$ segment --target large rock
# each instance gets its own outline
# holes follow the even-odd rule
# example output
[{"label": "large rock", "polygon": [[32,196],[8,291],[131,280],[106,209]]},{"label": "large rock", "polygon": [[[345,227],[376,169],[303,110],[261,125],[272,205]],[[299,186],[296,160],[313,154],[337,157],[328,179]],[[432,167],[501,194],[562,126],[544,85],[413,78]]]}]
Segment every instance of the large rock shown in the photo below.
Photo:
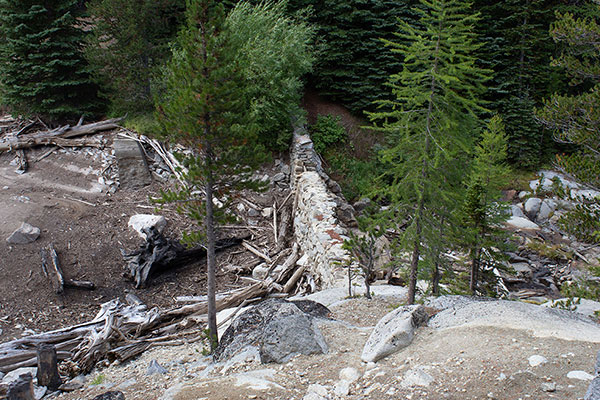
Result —
[{"label": "large rock", "polygon": [[547,221],[555,210],[557,205],[555,201],[549,199],[545,199],[541,204],[536,218],[537,221],[542,223]]},{"label": "large rock", "polygon": [[158,232],[162,233],[167,223],[165,217],[159,215],[145,214],[138,214],[131,216],[128,222],[128,226],[137,232],[140,237],[146,240],[146,235],[142,230],[147,229],[154,227]]},{"label": "large rock", "polygon": [[385,315],[377,324],[364,346],[361,358],[364,362],[375,362],[409,345],[412,341],[415,329],[427,322],[428,317],[423,305],[412,305],[410,306],[402,306]]},{"label": "large rock", "polygon": [[522,208],[516,205],[511,205],[510,208],[511,214],[513,217],[517,217],[526,218],[525,213],[524,215]]},{"label": "large rock", "polygon": [[510,227],[518,229],[539,230],[540,228],[538,225],[526,218],[513,216],[507,220],[506,224]]},{"label": "large rock", "polygon": [[597,377],[593,379],[589,386],[584,398],[584,400],[600,400],[600,376],[597,376]]},{"label": "large rock", "polygon": [[151,183],[151,177],[145,156],[140,145],[137,141],[130,139],[116,138],[113,143],[118,169],[120,186],[127,189],[136,189],[147,185]]},{"label": "large rock", "polygon": [[527,200],[524,205],[524,210],[527,215],[531,220],[535,220],[536,217],[539,211],[542,204],[542,200],[538,198],[532,197]]},{"label": "large rock", "polygon": [[248,310],[235,319],[225,332],[214,354],[214,360],[219,361],[226,360],[251,347],[257,347],[259,351],[261,362],[265,363],[272,362],[282,363],[286,362],[295,355],[300,354],[306,355],[323,353],[327,352],[327,346],[323,337],[317,326],[317,319],[327,317],[330,311],[321,304],[306,300],[293,302],[277,299],[270,299]]},{"label": "large rock", "polygon": [[31,225],[27,223],[23,222],[21,226],[10,235],[6,240],[8,243],[15,244],[26,244],[31,243],[38,239],[40,235],[40,229]]}]

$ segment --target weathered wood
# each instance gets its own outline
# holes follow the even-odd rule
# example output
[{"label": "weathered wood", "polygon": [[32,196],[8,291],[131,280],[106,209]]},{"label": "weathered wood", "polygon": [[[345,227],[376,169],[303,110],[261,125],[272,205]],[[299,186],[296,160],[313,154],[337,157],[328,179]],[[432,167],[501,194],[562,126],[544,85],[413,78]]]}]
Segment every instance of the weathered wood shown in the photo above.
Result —
[{"label": "weathered wood", "polygon": [[7,400],[34,400],[33,383],[33,379],[30,373],[20,375],[16,381],[9,385],[7,396]]},{"label": "weathered wood", "polygon": [[[170,270],[188,265],[197,262],[206,255],[206,249],[203,245],[192,249],[185,249],[179,242],[167,239],[159,232],[153,228],[144,230],[146,237],[146,241],[139,250],[128,252],[121,250],[122,255],[127,264],[126,276],[135,283],[136,289],[146,285],[151,277],[166,270]],[[230,238],[217,241],[217,251],[236,245],[240,243],[249,236],[238,238]]]},{"label": "weathered wood", "polygon": [[275,251],[278,252],[282,250],[286,245],[286,237],[289,231],[291,216],[291,211],[290,207],[282,206],[281,209],[282,209],[281,216],[279,224],[277,239],[277,243]]},{"label": "weathered wood", "polygon": [[305,270],[305,266],[303,265],[295,271],[291,278],[286,283],[283,288],[283,292],[286,293],[290,293],[304,272]]},{"label": "weathered wood", "polygon": [[47,279],[49,277],[48,270],[48,265],[49,265],[47,252],[46,251],[43,247],[42,249],[40,249],[41,262],[42,272]]},{"label": "weathered wood", "polygon": [[26,155],[25,150],[21,149],[18,149],[16,153],[17,164],[17,168],[15,172],[18,174],[23,174],[27,172],[29,167],[29,164]]},{"label": "weathered wood", "polygon": [[128,293],[125,297],[127,303],[132,306],[139,306],[144,305],[144,303],[139,297],[134,294],[130,293]]},{"label": "weathered wood", "polygon": [[0,141],[0,152],[5,151],[29,148],[42,145],[55,145],[68,147],[97,146],[102,144],[96,141],[82,140],[73,140],[72,138],[91,134],[112,129],[119,128],[118,124],[124,118],[116,118],[89,124],[72,126],[67,125],[55,129],[37,132],[26,137],[20,137],[16,135],[11,135],[6,139]]},{"label": "weathered wood", "polygon": [[277,278],[275,282],[282,283],[288,274],[293,268],[295,264],[299,257],[298,250],[298,244],[294,242],[294,245],[292,249],[292,253],[290,255],[286,260],[282,266],[282,268]]},{"label": "weathered wood", "polygon": [[73,288],[88,290],[95,290],[95,287],[96,288],[94,283],[90,281],[81,281],[77,280],[65,279],[64,283],[64,287],[68,287]]},{"label": "weathered wood", "polygon": [[246,241],[242,241],[242,246],[257,256],[263,259],[268,263],[272,263],[272,259],[266,254],[265,254],[257,249],[249,243]]},{"label": "weathered wood", "polygon": [[42,343],[38,346],[37,355],[37,382],[39,386],[47,386],[51,391],[55,391],[62,383],[62,381],[58,369],[58,364],[56,348],[51,344]]},{"label": "weathered wood", "polygon": [[54,277],[53,283],[55,291],[58,295],[64,292],[65,279],[62,270],[60,266],[60,261],[57,253],[52,243],[50,243],[48,247],[48,251],[50,255],[52,261],[51,266],[53,267]]}]

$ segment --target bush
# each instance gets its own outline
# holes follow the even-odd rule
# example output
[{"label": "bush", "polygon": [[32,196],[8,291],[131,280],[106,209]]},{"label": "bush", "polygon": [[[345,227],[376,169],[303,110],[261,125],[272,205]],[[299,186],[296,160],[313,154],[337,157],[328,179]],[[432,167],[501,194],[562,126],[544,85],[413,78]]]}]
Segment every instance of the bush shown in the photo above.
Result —
[{"label": "bush", "polygon": [[313,141],[315,150],[319,153],[322,154],[331,146],[345,142],[347,138],[347,133],[344,127],[340,123],[342,118],[338,116],[326,115],[328,116],[319,115],[315,124],[310,128],[310,134]]}]

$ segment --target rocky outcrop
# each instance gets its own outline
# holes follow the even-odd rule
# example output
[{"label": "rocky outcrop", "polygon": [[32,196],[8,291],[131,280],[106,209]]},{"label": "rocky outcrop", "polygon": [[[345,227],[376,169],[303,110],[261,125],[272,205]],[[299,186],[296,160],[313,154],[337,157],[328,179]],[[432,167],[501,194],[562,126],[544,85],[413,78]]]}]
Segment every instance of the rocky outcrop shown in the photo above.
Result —
[{"label": "rocky outcrop", "polygon": [[316,319],[328,317],[329,310],[320,304],[306,300],[293,302],[275,299],[270,299],[248,310],[235,319],[225,332],[214,354],[215,361],[222,361],[227,360],[251,348],[258,349],[261,362],[266,363],[271,362],[282,363],[286,362],[295,355],[300,354],[306,355],[323,353],[327,352],[327,346],[322,335],[317,326]]},{"label": "rocky outcrop", "polygon": [[40,235],[40,229],[24,222],[23,222],[21,226],[10,235],[6,240],[9,244],[27,244],[37,240]]}]

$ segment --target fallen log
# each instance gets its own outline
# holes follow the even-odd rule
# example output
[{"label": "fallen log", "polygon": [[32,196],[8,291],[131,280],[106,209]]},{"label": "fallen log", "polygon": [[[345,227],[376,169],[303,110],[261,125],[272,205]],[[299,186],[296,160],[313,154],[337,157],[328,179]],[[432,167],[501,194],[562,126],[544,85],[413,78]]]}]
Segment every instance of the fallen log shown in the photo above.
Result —
[{"label": "fallen log", "polygon": [[37,132],[24,137],[10,134],[8,138],[0,141],[0,152],[21,149],[29,148],[42,145],[55,145],[69,147],[94,146],[101,145],[99,141],[81,140],[73,140],[73,138],[113,129],[118,128],[118,124],[124,118],[116,118],[84,125],[79,124],[75,126],[66,125],[55,129]]},{"label": "fallen log", "polygon": [[[187,249],[177,241],[170,240],[166,238],[154,228],[144,229],[146,236],[146,240],[139,250],[131,252],[127,252],[121,248],[122,256],[127,263],[125,276],[135,282],[136,289],[146,285],[151,277],[156,275],[166,270],[170,270],[197,262],[198,260],[206,255],[206,249],[203,245],[192,249]],[[234,246],[244,241],[248,236],[240,238],[233,238],[218,240],[216,244],[217,251]]]},{"label": "fallen log", "polygon": [[94,283],[90,281],[81,281],[77,280],[65,279],[64,284],[65,287],[75,288],[79,289],[90,290],[95,290],[95,287],[96,288]]}]

